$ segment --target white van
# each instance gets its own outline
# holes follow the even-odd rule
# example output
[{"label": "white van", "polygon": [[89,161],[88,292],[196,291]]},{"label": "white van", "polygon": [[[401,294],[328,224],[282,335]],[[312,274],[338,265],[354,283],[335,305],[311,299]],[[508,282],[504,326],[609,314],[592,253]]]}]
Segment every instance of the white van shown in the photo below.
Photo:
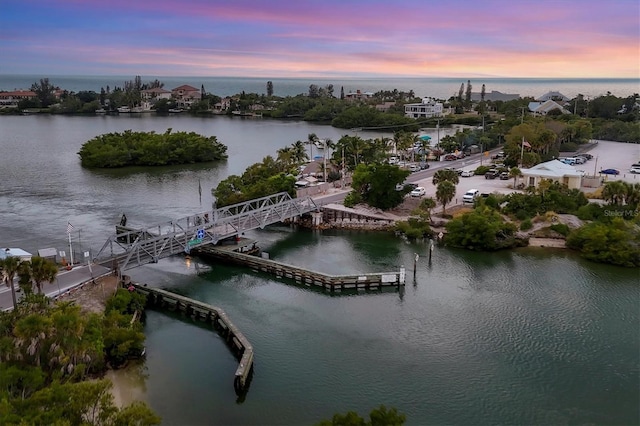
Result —
[{"label": "white van", "polygon": [[572,157],[567,157],[569,158],[565,158],[561,160],[559,160],[566,164],[571,165],[573,166],[577,164],[577,162],[576,158]]},{"label": "white van", "polygon": [[479,190],[477,189],[469,189],[463,196],[463,204],[465,204],[469,203],[473,204],[475,200],[479,195]]}]

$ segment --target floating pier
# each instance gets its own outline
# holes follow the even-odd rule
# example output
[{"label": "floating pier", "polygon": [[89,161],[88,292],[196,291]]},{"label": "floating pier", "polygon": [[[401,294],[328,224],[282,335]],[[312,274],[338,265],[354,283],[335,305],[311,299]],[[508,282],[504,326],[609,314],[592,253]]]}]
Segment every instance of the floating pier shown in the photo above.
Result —
[{"label": "floating pier", "polygon": [[240,360],[235,373],[234,384],[234,389],[237,395],[243,395],[248,389],[253,368],[254,355],[252,345],[241,332],[232,322],[226,313],[220,308],[167,291],[161,289],[148,287],[140,284],[131,282],[126,285],[133,285],[137,292],[147,296],[147,304],[177,312],[181,312],[195,320],[200,320],[211,324],[216,331],[221,335],[234,354]]}]

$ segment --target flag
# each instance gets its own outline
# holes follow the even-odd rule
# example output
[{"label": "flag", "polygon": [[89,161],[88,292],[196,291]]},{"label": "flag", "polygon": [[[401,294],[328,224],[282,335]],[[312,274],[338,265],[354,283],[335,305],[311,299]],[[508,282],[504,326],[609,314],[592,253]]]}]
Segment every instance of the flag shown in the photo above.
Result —
[{"label": "flag", "polygon": [[524,147],[531,148],[531,146],[528,142],[523,140],[522,143]]},{"label": "flag", "polygon": [[74,228],[72,224],[71,225],[69,221],[68,223],[67,228],[67,233],[70,234]]}]

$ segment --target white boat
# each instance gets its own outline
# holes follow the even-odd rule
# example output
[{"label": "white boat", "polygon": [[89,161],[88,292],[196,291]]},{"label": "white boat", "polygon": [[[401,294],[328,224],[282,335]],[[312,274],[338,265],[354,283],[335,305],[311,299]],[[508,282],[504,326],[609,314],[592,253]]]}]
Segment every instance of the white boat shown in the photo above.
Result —
[{"label": "white boat", "polygon": [[324,149],[326,141],[323,139],[318,139],[320,140],[316,140],[313,142],[316,147],[316,148],[320,149]]},{"label": "white boat", "polygon": [[127,107],[118,107],[117,110],[120,113],[129,113],[131,112],[131,108]]},{"label": "white boat", "polygon": [[172,108],[167,111],[170,113],[182,113],[183,111],[182,109]]},{"label": "white boat", "polygon": [[108,112],[103,108],[101,108],[94,111],[96,112],[94,113],[99,114],[105,114]]}]

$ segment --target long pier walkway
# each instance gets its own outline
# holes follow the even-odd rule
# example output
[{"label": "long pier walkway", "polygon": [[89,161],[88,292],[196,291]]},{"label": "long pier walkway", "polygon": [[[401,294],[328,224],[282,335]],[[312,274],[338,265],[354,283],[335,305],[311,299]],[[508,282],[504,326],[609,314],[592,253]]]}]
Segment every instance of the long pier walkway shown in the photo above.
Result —
[{"label": "long pier walkway", "polygon": [[220,308],[167,291],[161,289],[149,287],[136,283],[128,282],[128,277],[123,277],[127,286],[132,285],[139,292],[147,296],[147,304],[174,311],[181,312],[196,320],[206,321],[221,335],[239,361],[235,374],[233,385],[237,395],[242,395],[247,392],[250,382],[253,367],[254,357],[253,347],[248,340],[232,322],[227,314]]},{"label": "long pier walkway", "polygon": [[336,293],[346,290],[378,290],[405,285],[406,273],[404,266],[399,271],[341,275],[330,275],[262,257],[242,252],[240,250],[248,249],[248,246],[236,245],[222,245],[218,246],[208,245],[194,250],[193,254],[216,259],[225,262],[239,264],[260,271],[272,274],[279,278],[287,278],[308,286],[317,286],[331,293]]}]

